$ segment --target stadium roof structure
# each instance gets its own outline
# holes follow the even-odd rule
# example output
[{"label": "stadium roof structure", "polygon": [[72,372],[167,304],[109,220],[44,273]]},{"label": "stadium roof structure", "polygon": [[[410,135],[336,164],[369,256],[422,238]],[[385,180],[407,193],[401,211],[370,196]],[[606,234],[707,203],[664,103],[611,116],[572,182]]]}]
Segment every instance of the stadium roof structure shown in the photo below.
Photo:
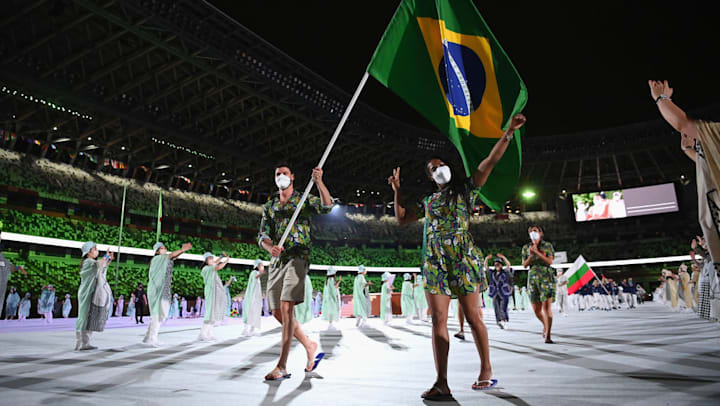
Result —
[{"label": "stadium roof structure", "polygon": [[[8,0],[0,3],[0,24],[5,36],[0,48],[0,129],[33,138],[42,148],[42,157],[56,149],[67,153],[62,161],[102,169],[109,160],[122,163],[121,174],[168,186],[186,178],[192,191],[218,193],[219,189],[252,191],[258,201],[274,188],[271,170],[276,161],[290,161],[301,176],[317,162],[351,96],[207,3],[193,0]],[[659,121],[588,133],[546,137],[527,137],[524,141],[523,183],[543,186],[543,190],[587,189],[675,180],[680,172],[692,176],[688,160],[679,152],[677,135]],[[455,156],[452,147],[440,133],[414,127],[386,116],[365,104],[357,105],[325,168],[334,195],[345,201],[392,201],[386,179],[394,166],[403,166],[405,176],[420,175],[409,183],[411,188],[420,189],[423,159],[432,155]],[[92,157],[92,162],[81,162],[84,156]]]}]

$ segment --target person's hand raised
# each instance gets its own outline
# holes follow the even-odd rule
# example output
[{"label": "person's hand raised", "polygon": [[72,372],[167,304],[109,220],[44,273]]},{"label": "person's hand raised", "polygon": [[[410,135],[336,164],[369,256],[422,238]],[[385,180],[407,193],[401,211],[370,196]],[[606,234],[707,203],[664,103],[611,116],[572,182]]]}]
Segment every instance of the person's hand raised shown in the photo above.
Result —
[{"label": "person's hand raised", "polygon": [[390,184],[393,190],[396,192],[399,190],[400,186],[400,167],[398,167],[393,170],[393,175],[388,178],[388,184]]},{"label": "person's hand raised", "polygon": [[514,116],[513,117],[509,126],[508,125],[508,130],[512,130],[514,131],[520,128],[526,123],[527,119],[522,113],[519,113]]},{"label": "person's hand raised", "polygon": [[653,100],[657,100],[659,96],[664,94],[666,97],[671,97],[673,93],[673,89],[669,85],[667,80],[663,81],[656,81],[650,80],[648,82]]}]

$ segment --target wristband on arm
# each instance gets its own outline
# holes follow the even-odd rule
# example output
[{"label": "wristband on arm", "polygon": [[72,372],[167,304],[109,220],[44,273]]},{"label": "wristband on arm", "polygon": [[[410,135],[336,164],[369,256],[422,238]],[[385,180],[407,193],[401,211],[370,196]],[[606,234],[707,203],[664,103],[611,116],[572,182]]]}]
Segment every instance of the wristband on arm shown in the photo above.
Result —
[{"label": "wristband on arm", "polygon": [[656,105],[659,101],[664,100],[670,100],[672,99],[668,96],[664,94],[661,94],[655,99]]}]

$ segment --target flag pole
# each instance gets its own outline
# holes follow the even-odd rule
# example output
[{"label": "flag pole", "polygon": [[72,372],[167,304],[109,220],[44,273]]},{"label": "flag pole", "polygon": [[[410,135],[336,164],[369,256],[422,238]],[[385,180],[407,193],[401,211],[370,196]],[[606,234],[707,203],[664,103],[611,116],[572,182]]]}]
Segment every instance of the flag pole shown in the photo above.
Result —
[{"label": "flag pole", "polygon": [[[331,151],[361,92],[369,76],[368,72],[366,71],[363,76],[348,105],[338,125],[317,166],[319,168],[323,167]],[[291,218],[289,223],[285,229],[281,238],[277,245],[282,248],[289,234],[290,230],[294,224],[314,184],[314,180],[311,177],[297,206]],[[274,256],[271,260],[271,264],[275,263],[277,259]]]},{"label": "flag pole", "polygon": [[161,227],[162,209],[162,191],[160,191],[159,198],[158,214],[157,221],[156,244],[158,241],[159,243],[159,239],[161,231]]},{"label": "flag pole", "polygon": [[118,292],[117,291],[118,278],[120,258],[121,252],[122,237],[124,222],[124,216],[126,197],[127,185],[125,185],[123,189],[123,197],[121,209],[121,215],[119,235],[118,246],[117,258],[115,274],[115,278],[114,291]]},{"label": "flag pole", "polygon": [[608,295],[611,295],[609,291],[605,288],[602,282],[598,277],[596,273],[593,270],[593,276],[594,274],[595,278],[599,283],[599,284]]}]

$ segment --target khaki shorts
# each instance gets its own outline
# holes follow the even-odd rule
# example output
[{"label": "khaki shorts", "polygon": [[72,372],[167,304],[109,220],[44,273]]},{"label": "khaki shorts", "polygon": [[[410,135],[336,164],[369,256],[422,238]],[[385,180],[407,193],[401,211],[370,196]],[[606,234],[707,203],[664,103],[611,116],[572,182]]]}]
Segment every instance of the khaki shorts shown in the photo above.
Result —
[{"label": "khaki shorts", "polygon": [[270,310],[275,310],[280,309],[281,301],[291,301],[297,304],[303,303],[305,292],[305,278],[309,269],[309,261],[295,257],[289,259],[285,262],[277,262],[271,269],[269,273],[267,289],[267,297]]}]

